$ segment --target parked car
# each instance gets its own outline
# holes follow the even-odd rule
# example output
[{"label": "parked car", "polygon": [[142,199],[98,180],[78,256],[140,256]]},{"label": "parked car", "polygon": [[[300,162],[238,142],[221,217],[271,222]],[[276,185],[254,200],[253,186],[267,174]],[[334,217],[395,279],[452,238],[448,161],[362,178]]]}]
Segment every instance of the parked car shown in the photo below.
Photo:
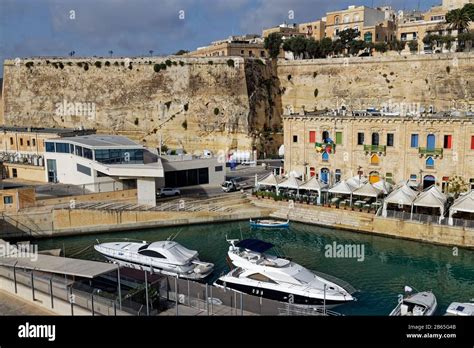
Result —
[{"label": "parked car", "polygon": [[173,188],[162,188],[157,191],[157,196],[160,197],[164,197],[177,196],[181,195],[181,193],[179,189]]},{"label": "parked car", "polygon": [[223,191],[228,193],[229,192],[234,192],[238,190],[238,184],[231,180],[227,181],[226,181],[220,185]]}]

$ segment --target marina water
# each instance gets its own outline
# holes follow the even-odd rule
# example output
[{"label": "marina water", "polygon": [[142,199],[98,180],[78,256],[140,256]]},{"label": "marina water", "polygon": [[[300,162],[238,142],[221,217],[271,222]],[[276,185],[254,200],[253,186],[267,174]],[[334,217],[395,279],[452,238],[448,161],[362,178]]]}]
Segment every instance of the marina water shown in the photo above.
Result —
[{"label": "marina water", "polygon": [[[352,303],[336,307],[336,311],[348,315],[388,315],[396,305],[398,295],[403,293],[404,286],[408,285],[419,291],[432,290],[438,299],[438,315],[442,315],[451,302],[468,302],[474,299],[474,251],[408,241],[301,224],[292,222],[289,229],[251,229],[247,221],[219,224],[195,225],[69,237],[64,237],[39,241],[39,250],[65,248],[66,256],[85,259],[105,261],[92,247],[97,238],[100,242],[118,241],[128,238],[134,241],[151,241],[165,240],[171,235],[178,233],[174,240],[191,249],[198,250],[201,260],[215,263],[216,267],[214,273],[208,281],[210,283],[228,269],[226,258],[228,247],[226,236],[230,239],[256,238],[275,244],[284,255],[311,270],[322,272],[339,278],[349,283],[359,291],[355,295],[357,301]],[[363,251],[363,257],[357,253],[342,253],[342,249]]]}]

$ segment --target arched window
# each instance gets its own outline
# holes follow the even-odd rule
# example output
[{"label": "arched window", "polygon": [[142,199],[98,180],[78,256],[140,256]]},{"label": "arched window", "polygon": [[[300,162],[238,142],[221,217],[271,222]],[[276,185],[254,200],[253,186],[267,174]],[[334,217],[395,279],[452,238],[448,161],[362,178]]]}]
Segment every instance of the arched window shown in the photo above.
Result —
[{"label": "arched window", "polygon": [[354,20],[353,18],[354,22],[358,22],[360,18],[359,15],[360,14],[354,14]]},{"label": "arched window", "polygon": [[325,168],[322,168],[320,172],[320,181],[327,184],[328,182],[329,184],[329,169]]},{"label": "arched window", "polygon": [[372,133],[372,145],[374,145],[378,146],[379,144],[379,133]]},{"label": "arched window", "polygon": [[435,162],[433,158],[432,157],[428,157],[426,160],[426,168],[434,168],[435,164]]},{"label": "arched window", "polygon": [[344,18],[344,23],[348,23],[349,21],[349,15],[345,15]]},{"label": "arched window", "polygon": [[376,165],[377,167],[380,163],[380,159],[378,155],[376,154],[375,154],[371,156],[371,160],[370,161],[371,165]]},{"label": "arched window", "polygon": [[338,23],[339,25],[340,19],[337,15],[335,18],[335,22],[336,26]]},{"label": "arched window", "polygon": [[326,143],[330,141],[328,141],[329,137],[329,132],[327,131],[323,131],[322,134],[323,143]]},{"label": "arched window", "polygon": [[341,181],[341,171],[340,169],[336,169],[335,172],[335,182],[337,183]]},{"label": "arched window", "polygon": [[323,152],[322,157],[322,161],[325,162],[329,161],[329,154],[327,152]]},{"label": "arched window", "polygon": [[371,172],[370,171],[369,178],[369,182],[372,184],[379,182],[381,180],[379,172],[375,171]]}]

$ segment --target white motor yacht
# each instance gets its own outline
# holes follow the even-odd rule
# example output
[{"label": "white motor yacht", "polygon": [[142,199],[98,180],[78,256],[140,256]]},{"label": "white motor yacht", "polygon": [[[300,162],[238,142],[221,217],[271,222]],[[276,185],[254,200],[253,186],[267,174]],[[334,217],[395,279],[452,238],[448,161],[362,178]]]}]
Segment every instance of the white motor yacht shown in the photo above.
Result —
[{"label": "white motor yacht", "polygon": [[[390,316],[433,316],[437,308],[437,301],[435,295],[430,291],[425,291],[412,294],[406,296],[400,301],[396,307],[390,314]],[[410,292],[413,290],[409,287],[405,287],[405,292]]]},{"label": "white motor yacht", "polygon": [[270,243],[254,239],[239,240],[229,240],[230,244],[228,256],[234,268],[232,271],[216,280],[215,285],[222,288],[230,288],[240,292],[269,299],[298,305],[319,307],[324,305],[328,308],[355,300],[349,291],[334,282],[312,272],[304,267],[284,258],[281,258],[264,253],[274,246]]},{"label": "white motor yacht", "polygon": [[474,303],[462,303],[454,302],[449,305],[449,306],[446,311],[445,315],[450,316],[474,316]]},{"label": "white motor yacht", "polygon": [[95,250],[108,259],[123,266],[158,273],[190,279],[202,279],[206,277],[213,271],[214,265],[211,263],[201,262],[198,257],[198,251],[190,250],[173,241],[158,241],[151,243],[146,243],[116,242],[99,244],[94,246]]}]

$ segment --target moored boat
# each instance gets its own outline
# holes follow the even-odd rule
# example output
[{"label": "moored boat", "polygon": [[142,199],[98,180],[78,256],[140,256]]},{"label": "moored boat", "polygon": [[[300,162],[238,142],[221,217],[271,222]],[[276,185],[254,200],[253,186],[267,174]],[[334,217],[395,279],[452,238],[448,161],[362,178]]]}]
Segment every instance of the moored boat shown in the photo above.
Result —
[{"label": "moored boat", "polygon": [[[399,302],[395,308],[390,314],[390,316],[433,316],[437,308],[437,301],[435,295],[430,291],[426,291],[424,292],[420,292],[404,296]],[[405,292],[411,293],[412,289],[409,286],[405,287]]]},{"label": "moored boat", "polygon": [[289,227],[289,220],[285,221],[270,219],[255,220],[250,219],[250,226],[252,227],[273,228],[285,228]]}]

